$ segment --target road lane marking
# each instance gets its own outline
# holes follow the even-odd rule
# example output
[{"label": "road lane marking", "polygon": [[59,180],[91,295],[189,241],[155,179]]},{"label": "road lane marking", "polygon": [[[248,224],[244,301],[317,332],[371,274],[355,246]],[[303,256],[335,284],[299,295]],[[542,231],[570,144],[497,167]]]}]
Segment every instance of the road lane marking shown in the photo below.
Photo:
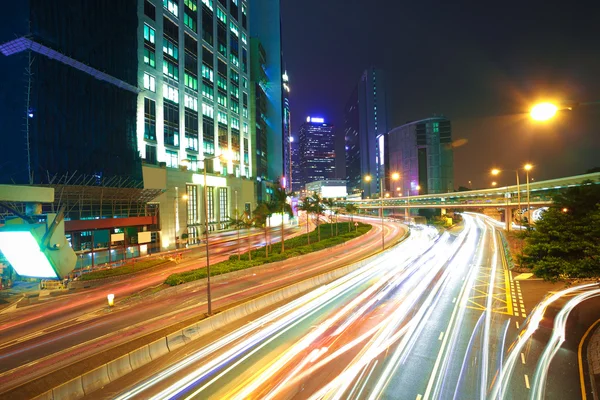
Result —
[{"label": "road lane marking", "polygon": [[522,364],[526,364],[524,353],[521,352],[521,358]]},{"label": "road lane marking", "polygon": [[583,369],[582,352],[582,348],[585,341],[590,332],[596,327],[596,325],[600,323],[600,319],[592,324],[585,333],[582,338],[579,344],[578,349],[578,360],[580,380],[580,384],[582,396],[582,400],[587,400],[587,394],[585,388],[585,381]]},{"label": "road lane marking", "polygon": [[452,301],[452,303],[455,303],[456,301],[456,296]]},{"label": "road lane marking", "polygon": [[513,279],[516,281],[524,280],[528,279],[533,276],[533,273],[522,273],[520,274]]},{"label": "road lane marking", "polygon": [[518,321],[515,321],[516,327],[518,330],[520,327],[520,326]]},{"label": "road lane marking", "polygon": [[442,331],[439,336],[438,338],[438,342],[440,339],[441,341],[444,335],[444,332]]},{"label": "road lane marking", "polygon": [[421,400],[422,399],[422,395],[420,394],[419,393],[416,397],[416,400]]},{"label": "road lane marking", "polygon": [[527,389],[530,389],[530,385],[528,376],[526,373],[524,376],[525,380],[525,384]]}]

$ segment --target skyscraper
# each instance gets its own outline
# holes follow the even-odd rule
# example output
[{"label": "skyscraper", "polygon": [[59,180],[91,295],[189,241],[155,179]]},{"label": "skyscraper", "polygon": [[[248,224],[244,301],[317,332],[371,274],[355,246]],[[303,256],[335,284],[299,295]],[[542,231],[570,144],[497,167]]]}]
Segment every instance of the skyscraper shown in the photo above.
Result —
[{"label": "skyscraper", "polygon": [[[360,194],[364,197],[370,197],[380,192],[380,177],[384,175],[384,158],[383,145],[388,128],[387,105],[387,99],[384,74],[382,70],[371,67],[364,72],[354,89],[345,107],[344,133],[345,137],[346,161],[346,176],[349,194]],[[368,174],[373,178],[369,183],[362,178]]]},{"label": "skyscraper", "polygon": [[292,192],[299,192],[302,188],[302,176],[300,166],[300,149],[299,151],[300,143],[297,137],[291,137],[291,152],[292,174]]},{"label": "skyscraper", "polygon": [[[260,57],[260,61],[256,60],[252,63],[253,67],[251,75],[253,89],[257,94],[256,112],[251,112],[253,120],[251,126],[252,131],[256,127],[256,154],[263,158],[267,168],[264,173],[257,173],[257,195],[259,199],[268,200],[265,193],[268,186],[272,186],[276,182],[286,183],[289,179],[289,137],[290,131],[289,124],[290,120],[289,107],[289,83],[287,73],[283,70],[281,31],[281,9],[279,0],[249,0],[252,9],[251,18],[251,31],[252,51],[251,58]],[[262,101],[257,97],[262,95]],[[263,135],[264,141],[259,138]]]},{"label": "skyscraper", "polygon": [[434,117],[408,123],[393,129],[388,133],[388,147],[389,155],[387,167],[389,171],[399,172],[402,180],[398,186],[403,195],[429,194],[449,192],[454,190],[453,170],[453,158],[451,124],[449,120],[443,117]]},{"label": "skyscraper", "polygon": [[300,128],[299,135],[299,143],[301,186],[305,186],[308,183],[318,181],[329,180],[335,178],[335,161],[334,138],[334,126],[325,122],[324,118],[308,117],[306,121]]}]

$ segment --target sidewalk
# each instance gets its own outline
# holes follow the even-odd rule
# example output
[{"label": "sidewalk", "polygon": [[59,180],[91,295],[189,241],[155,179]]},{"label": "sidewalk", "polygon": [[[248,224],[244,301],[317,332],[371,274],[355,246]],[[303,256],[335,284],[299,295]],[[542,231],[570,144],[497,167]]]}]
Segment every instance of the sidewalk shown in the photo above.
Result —
[{"label": "sidewalk", "polygon": [[587,355],[588,363],[589,367],[590,379],[592,386],[592,390],[594,395],[594,399],[600,398],[598,392],[600,388],[600,326],[597,326],[589,340],[587,348]]}]

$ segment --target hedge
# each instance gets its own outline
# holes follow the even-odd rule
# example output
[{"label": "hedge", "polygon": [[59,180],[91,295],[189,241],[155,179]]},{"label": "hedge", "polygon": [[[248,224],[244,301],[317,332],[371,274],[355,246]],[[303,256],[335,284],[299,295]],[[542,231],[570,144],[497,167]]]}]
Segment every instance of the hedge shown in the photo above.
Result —
[{"label": "hedge", "polygon": [[[339,236],[329,236],[336,224],[321,224],[321,241],[317,243],[317,231],[310,232],[310,246],[307,240],[307,234],[300,235],[291,239],[285,240],[285,252],[281,254],[281,247],[280,243],[274,243],[271,247],[268,259],[265,255],[265,246],[252,251],[252,260],[250,260],[247,252],[241,255],[240,261],[237,254],[230,256],[229,260],[224,261],[210,266],[211,272],[211,276],[214,276],[245,269],[269,263],[275,262],[321,250],[338,245],[352,239],[363,235],[371,229],[371,225],[360,223],[356,230],[352,225],[350,233],[348,230],[348,223],[338,223]],[[194,270],[173,274],[166,279],[165,283],[172,286],[207,278],[206,268],[205,267]]]},{"label": "hedge", "polygon": [[115,268],[108,269],[95,271],[88,273],[82,274],[78,279],[83,281],[107,278],[117,276],[129,274],[133,273],[159,265],[168,262],[167,260],[159,259],[150,259],[152,260],[147,260],[136,262],[133,264],[129,264]]}]

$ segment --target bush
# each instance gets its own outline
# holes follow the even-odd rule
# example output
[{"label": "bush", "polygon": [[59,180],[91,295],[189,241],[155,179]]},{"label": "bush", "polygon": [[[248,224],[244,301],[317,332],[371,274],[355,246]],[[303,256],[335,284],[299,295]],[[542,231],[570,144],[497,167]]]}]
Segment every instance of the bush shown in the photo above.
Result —
[{"label": "bush", "polygon": [[167,260],[159,259],[153,259],[151,260],[146,260],[113,268],[103,270],[95,271],[81,275],[79,279],[83,281],[108,278],[111,277],[129,274],[141,271],[142,270],[154,267],[168,262]]},{"label": "bush", "polygon": [[[317,234],[313,231],[311,234],[311,244],[307,245],[307,235],[305,234],[285,241],[285,245],[286,251],[282,254],[280,246],[273,245],[273,252],[270,253],[268,259],[265,255],[264,247],[252,251],[252,260],[250,261],[247,252],[241,255],[241,260],[237,260],[237,254],[230,256],[228,260],[212,265],[211,266],[211,276],[220,275],[226,273],[245,269],[269,263],[285,260],[289,258],[317,251],[340,244],[366,233],[371,229],[371,225],[359,223],[357,232],[354,231],[354,226],[349,233],[348,228],[346,223],[338,223],[339,235],[332,237],[327,237],[322,229],[321,234],[322,240],[317,242]],[[166,284],[173,286],[206,278],[207,276],[205,267],[194,270],[170,275],[165,281]],[[321,227],[328,225],[332,226],[336,224],[323,224]]]}]

